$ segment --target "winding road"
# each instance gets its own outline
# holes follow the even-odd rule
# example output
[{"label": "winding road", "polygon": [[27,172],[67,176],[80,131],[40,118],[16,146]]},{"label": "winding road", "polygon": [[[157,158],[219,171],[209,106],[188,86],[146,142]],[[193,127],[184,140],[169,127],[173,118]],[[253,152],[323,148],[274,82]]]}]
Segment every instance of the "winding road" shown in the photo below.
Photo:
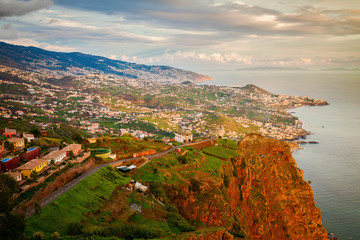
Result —
[{"label": "winding road", "polygon": [[[130,158],[118,160],[116,161],[103,164],[91,169],[77,178],[73,180],[61,188],[57,190],[48,196],[39,201],[41,202],[40,203],[41,207],[44,207],[65,193],[74,187],[84,179],[89,176],[93,174],[102,168],[110,165],[114,165],[119,163],[137,159],[141,159],[143,157],[136,157],[134,158]],[[181,144],[181,145],[173,147],[163,152],[157,153],[150,155],[144,157],[148,158],[152,159],[161,157],[168,153],[177,149],[178,148],[183,146],[199,144],[204,142],[213,140],[216,138],[214,137],[210,137],[212,138],[208,139],[193,143],[193,142]],[[29,207],[24,213],[25,219],[31,216],[35,212],[33,207]]]}]

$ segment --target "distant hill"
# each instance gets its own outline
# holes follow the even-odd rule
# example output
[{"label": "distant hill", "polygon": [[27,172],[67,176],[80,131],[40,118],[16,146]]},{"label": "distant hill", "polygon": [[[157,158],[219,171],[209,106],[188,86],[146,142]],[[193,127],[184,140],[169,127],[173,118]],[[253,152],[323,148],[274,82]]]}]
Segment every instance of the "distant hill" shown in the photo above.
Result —
[{"label": "distant hill", "polygon": [[49,51],[40,48],[19,46],[0,42],[0,65],[26,70],[38,72],[45,72],[50,74],[59,76],[72,75],[81,75],[93,73],[111,74],[125,78],[138,79],[138,78],[162,82],[167,82],[178,83],[186,81],[196,82],[212,80],[211,77],[188,71],[167,66],[159,66],[138,64],[117,60],[113,60],[103,57],[75,52],[69,53]]}]

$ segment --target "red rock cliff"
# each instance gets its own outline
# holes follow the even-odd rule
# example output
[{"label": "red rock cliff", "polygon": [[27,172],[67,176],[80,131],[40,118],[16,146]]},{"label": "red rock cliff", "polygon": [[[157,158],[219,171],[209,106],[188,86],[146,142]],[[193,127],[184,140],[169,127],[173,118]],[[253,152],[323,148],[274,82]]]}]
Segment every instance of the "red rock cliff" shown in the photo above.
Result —
[{"label": "red rock cliff", "polygon": [[249,134],[239,145],[239,156],[223,166],[221,172],[222,178],[205,179],[198,190],[191,190],[190,183],[177,186],[168,186],[167,193],[172,203],[176,205],[183,216],[191,221],[200,223],[198,225],[203,227],[224,226],[233,234],[238,237],[245,236],[250,239],[327,239],[325,229],[322,224],[320,211],[315,204],[311,187],[302,177],[302,172],[297,168],[295,160],[291,156],[290,148],[287,143],[271,139],[255,134]]}]

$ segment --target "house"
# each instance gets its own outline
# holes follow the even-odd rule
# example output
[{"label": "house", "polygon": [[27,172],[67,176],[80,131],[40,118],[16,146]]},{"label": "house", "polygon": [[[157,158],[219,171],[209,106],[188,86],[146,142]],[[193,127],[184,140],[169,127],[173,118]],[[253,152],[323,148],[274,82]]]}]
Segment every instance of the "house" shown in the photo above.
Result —
[{"label": "house", "polygon": [[47,168],[47,160],[42,158],[38,159],[34,159],[22,165],[15,169],[15,171],[20,172],[22,177],[22,179],[27,179],[31,178],[31,173],[34,171],[38,173],[42,171],[46,166]]},{"label": "house", "polygon": [[62,149],[64,151],[66,151],[66,155],[68,155],[70,151],[72,151],[75,157],[76,156],[81,152],[81,144],[71,144],[67,146]]},{"label": "house", "polygon": [[9,143],[15,144],[14,145],[14,147],[17,148],[24,148],[25,146],[25,142],[23,138],[19,138],[13,137],[8,140],[9,142]]},{"label": "house", "polygon": [[19,167],[18,166],[20,162],[20,157],[19,155],[17,156],[9,156],[5,158],[0,161],[1,166],[1,170],[4,171],[8,171],[13,169],[17,167]]},{"label": "house", "polygon": [[31,160],[39,157],[39,148],[37,147],[31,147],[33,148],[28,148],[26,152],[24,152],[20,153],[20,157],[21,161],[29,161]]},{"label": "house", "polygon": [[41,130],[40,132],[40,136],[44,137],[48,137],[49,136],[49,132],[45,130]]},{"label": "house", "polygon": [[134,190],[138,190],[142,192],[146,192],[148,189],[148,187],[144,185],[143,186],[140,182],[136,182],[134,186]]},{"label": "house", "polygon": [[180,143],[191,142],[193,139],[193,135],[190,133],[184,132],[180,132],[182,133],[175,133],[175,141]]},{"label": "house", "polygon": [[18,182],[22,180],[21,173],[19,172],[7,172],[6,174],[10,175],[12,177],[17,181],[18,181]]},{"label": "house", "polygon": [[63,149],[59,150],[53,151],[43,157],[43,159],[45,159],[47,160],[47,164],[49,165],[51,164],[51,160],[54,160],[55,164],[57,163],[61,163],[64,159],[66,156],[66,151],[65,151]]},{"label": "house", "polygon": [[17,134],[16,129],[11,129],[5,128],[5,132],[4,133],[5,137],[11,138]]},{"label": "house", "polygon": [[28,139],[29,143],[30,142],[32,141],[35,140],[35,138],[33,134],[29,134],[25,133],[23,135],[24,138]]}]

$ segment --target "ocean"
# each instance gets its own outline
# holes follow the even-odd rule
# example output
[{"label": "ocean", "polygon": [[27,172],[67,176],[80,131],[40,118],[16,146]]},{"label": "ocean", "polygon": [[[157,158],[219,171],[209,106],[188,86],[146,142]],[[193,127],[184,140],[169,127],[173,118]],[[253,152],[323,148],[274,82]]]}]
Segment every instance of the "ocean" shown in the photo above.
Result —
[{"label": "ocean", "polygon": [[316,141],[320,144],[312,144],[302,145],[303,149],[296,151],[293,155],[299,168],[304,169],[304,179],[311,182],[317,207],[321,210],[323,223],[328,232],[332,232],[340,239],[346,239],[360,240],[360,72],[356,71],[222,71],[205,73],[214,77],[214,81],[202,83],[207,84],[229,86],[244,86],[250,83],[258,86],[273,93],[303,96],[307,96],[318,99],[325,99],[331,104],[327,106],[303,107],[291,110],[303,123],[303,127],[314,134],[307,137],[308,141]]}]

